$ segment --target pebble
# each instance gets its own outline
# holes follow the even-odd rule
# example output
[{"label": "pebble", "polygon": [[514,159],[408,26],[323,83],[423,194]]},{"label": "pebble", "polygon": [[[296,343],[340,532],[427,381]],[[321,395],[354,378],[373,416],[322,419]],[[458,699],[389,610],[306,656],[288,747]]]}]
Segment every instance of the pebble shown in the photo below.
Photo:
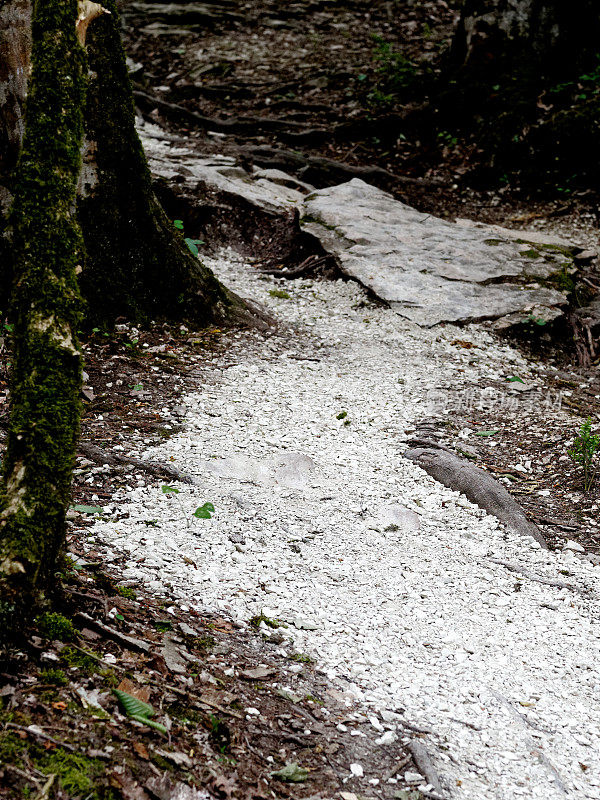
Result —
[{"label": "pebble", "polygon": [[563,550],[569,550],[574,552],[583,553],[585,552],[585,548],[577,542],[572,540],[568,540],[563,546]]}]

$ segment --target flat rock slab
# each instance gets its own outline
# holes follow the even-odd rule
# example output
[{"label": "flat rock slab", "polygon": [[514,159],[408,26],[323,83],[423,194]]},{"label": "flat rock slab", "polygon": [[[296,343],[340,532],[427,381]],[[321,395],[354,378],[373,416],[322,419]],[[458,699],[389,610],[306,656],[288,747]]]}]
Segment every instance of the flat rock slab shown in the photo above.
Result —
[{"label": "flat rock slab", "polygon": [[185,182],[193,192],[200,183],[240,198],[270,213],[283,214],[295,207],[299,210],[302,228],[317,238],[326,251],[336,256],[343,271],[385,301],[397,313],[426,328],[444,322],[465,323],[491,319],[499,329],[528,322],[547,323],[561,316],[569,304],[564,288],[574,270],[573,256],[580,248],[533,231],[516,231],[463,219],[451,222],[418,211],[358,178],[320,191],[278,170],[245,170],[231,158],[222,156],[199,157],[180,142],[168,141],[157,127],[147,124],[141,129],[142,139],[154,175]]},{"label": "flat rock slab", "polygon": [[279,485],[294,489],[301,489],[310,484],[312,474],[316,468],[315,462],[308,456],[298,453],[287,453],[267,457],[262,460],[253,459],[242,455],[210,460],[203,460],[197,464],[200,469],[225,478],[229,478],[259,485],[266,485],[270,486]]},{"label": "flat rock slab", "polygon": [[317,236],[337,255],[345,272],[370,289],[400,314],[423,326],[431,326],[443,322],[465,322],[498,318],[517,313],[547,320],[554,318],[567,303],[566,293],[551,287],[561,272],[572,267],[571,251],[576,249],[567,244],[546,239],[537,233],[508,231],[496,226],[476,225],[464,220],[457,224],[418,211],[398,201],[385,192],[358,179],[312,193],[304,201],[304,226]]}]

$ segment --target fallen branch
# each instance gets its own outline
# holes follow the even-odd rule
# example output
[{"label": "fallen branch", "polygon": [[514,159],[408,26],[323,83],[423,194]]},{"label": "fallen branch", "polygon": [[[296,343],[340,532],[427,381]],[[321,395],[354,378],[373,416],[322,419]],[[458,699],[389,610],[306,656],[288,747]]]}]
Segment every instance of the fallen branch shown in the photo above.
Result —
[{"label": "fallen branch", "polygon": [[104,465],[105,464],[112,466],[126,464],[134,466],[139,470],[148,473],[157,477],[176,481],[187,484],[193,484],[194,480],[190,477],[180,472],[175,468],[170,465],[164,465],[153,462],[149,462],[129,456],[123,456],[116,453],[110,453],[90,443],[80,442],[79,447],[79,452],[95,463]]},{"label": "fallen branch", "polygon": [[577,587],[570,583],[562,581],[558,579],[549,579],[538,576],[519,566],[503,560],[502,559],[490,558],[489,560],[493,563],[503,566],[508,570],[515,573],[520,574],[529,579],[542,584],[560,588],[568,589],[574,591],[580,591]]},{"label": "fallen branch", "polygon": [[112,640],[130,650],[137,652],[148,653],[151,649],[151,645],[142,640],[129,636],[118,631],[93,618],[84,612],[78,612],[74,618],[81,621],[88,627],[95,630],[104,635],[104,637]]},{"label": "fallen branch", "polygon": [[259,271],[263,274],[286,278],[287,279],[293,279],[306,276],[308,274],[312,274],[319,267],[327,264],[328,262],[335,261],[333,256],[329,254],[321,257],[311,255],[298,266],[290,269],[285,268],[273,269],[262,269]]}]

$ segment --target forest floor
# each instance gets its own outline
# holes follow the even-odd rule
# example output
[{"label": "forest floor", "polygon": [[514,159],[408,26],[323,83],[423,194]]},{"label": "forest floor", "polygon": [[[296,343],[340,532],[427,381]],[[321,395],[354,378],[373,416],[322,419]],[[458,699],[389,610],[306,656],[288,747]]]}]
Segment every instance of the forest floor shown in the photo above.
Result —
[{"label": "forest floor", "polygon": [[[125,321],[113,336],[96,331],[84,337],[86,363],[84,436],[76,476],[62,612],[75,626],[47,617],[2,663],[0,797],[166,800],[293,797],[392,798],[434,797],[439,770],[445,797],[600,797],[593,747],[599,730],[594,710],[559,698],[560,686],[584,696],[592,684],[587,626],[594,558],[600,551],[597,489],[583,493],[580,474],[565,453],[584,418],[600,419],[600,384],[596,362],[581,368],[570,350],[550,343],[542,354],[528,342],[493,343],[476,328],[441,328],[430,343],[436,370],[446,357],[453,375],[445,387],[445,443],[501,479],[544,533],[556,555],[549,558],[503,534],[450,492],[425,482],[416,494],[421,533],[407,534],[403,600],[418,631],[420,615],[448,605],[435,640],[416,643],[385,626],[359,586],[353,585],[367,636],[350,637],[339,653],[329,650],[330,630],[317,613],[317,632],[297,626],[260,616],[263,608],[277,610],[274,590],[290,578],[271,564],[257,596],[232,592],[227,600],[207,581],[204,606],[192,589],[191,572],[221,574],[224,566],[205,555],[196,562],[182,543],[179,586],[161,549],[131,538],[131,523],[117,509],[128,503],[127,513],[152,536],[162,524],[148,491],[165,502],[165,529],[173,540],[190,532],[171,512],[178,500],[160,486],[187,488],[173,478],[196,412],[187,399],[204,390],[218,394],[237,370],[258,406],[261,394],[244,368],[262,358],[275,369],[286,351],[291,363],[327,371],[330,351],[316,352],[312,336],[294,316],[320,304],[318,283],[243,278],[243,266],[232,255],[223,278],[245,282],[285,322],[274,336],[160,325],[139,332]],[[223,153],[260,166],[299,155],[296,173],[318,185],[336,180],[313,158],[326,158],[351,167],[380,167],[385,188],[403,201],[444,218],[465,217],[512,227],[534,226],[597,249],[597,199],[590,191],[561,185],[554,196],[535,194],[506,179],[495,185],[472,179],[482,164],[476,143],[446,128],[424,135],[399,121],[395,98],[399,74],[410,105],[420,104],[414,81],[437,69],[456,20],[456,3],[344,3],[229,3],[214,7],[198,32],[152,12],[151,4],[124,5],[128,52],[143,113],[176,134],[184,133],[202,153]],[[498,556],[530,573],[487,563],[475,576],[449,554],[447,575],[426,571],[432,583],[450,577],[448,595],[423,597],[407,576],[427,566],[418,539],[438,536],[426,516],[445,513],[456,522],[455,539],[443,543],[479,559]],[[408,662],[393,666],[407,683],[381,715],[363,701],[373,686],[366,674],[377,665],[353,662],[364,644],[406,650]],[[246,543],[228,539],[219,512],[232,498],[202,476],[218,512],[206,541],[233,571],[247,560]],[[350,393],[336,400],[332,435],[346,442],[365,437],[360,400]],[[344,297],[354,291],[325,284],[322,293],[345,314],[380,323],[387,316],[366,297]],[[482,620],[494,607],[514,609],[515,627],[492,613],[499,637],[487,652],[483,633],[460,616],[483,596]],[[274,540],[261,545],[284,561],[277,538],[301,565],[316,557],[288,519],[288,534],[273,526]],[[151,703],[166,733],[130,718],[111,692],[115,687]],[[557,682],[533,667],[510,683],[494,682],[494,672],[510,677],[521,665],[502,660],[502,648],[556,667]],[[513,390],[507,404],[481,406],[477,393],[483,386],[503,390],[515,376],[527,380],[535,394]],[[215,119],[250,121],[241,134],[210,131],[179,109]],[[426,419],[444,410],[410,381],[400,388]],[[482,694],[463,676],[474,650],[496,696]],[[224,418],[207,404],[203,441],[210,439]],[[475,598],[461,594],[461,582],[493,582]],[[155,448],[163,472],[152,473],[140,462]],[[401,588],[397,572],[380,577],[390,595]],[[549,637],[566,666],[563,673],[542,644]],[[355,523],[368,529],[372,510],[366,499]],[[441,640],[463,623],[471,638]],[[274,132],[265,119],[291,123],[291,130]],[[483,375],[487,352],[504,351]],[[0,375],[0,402],[7,406],[5,374]],[[585,557],[565,546],[571,540],[584,547]],[[273,774],[293,762],[306,769]],[[435,768],[423,753],[423,742],[434,754]],[[432,658],[413,658],[418,644]],[[540,396],[548,398],[549,408],[535,406]],[[238,402],[227,391],[218,402]],[[384,545],[391,565],[394,543]],[[258,499],[268,505],[272,488]],[[364,571],[379,568],[366,558]],[[539,583],[539,578],[575,587]],[[370,520],[382,532],[387,523]]]}]

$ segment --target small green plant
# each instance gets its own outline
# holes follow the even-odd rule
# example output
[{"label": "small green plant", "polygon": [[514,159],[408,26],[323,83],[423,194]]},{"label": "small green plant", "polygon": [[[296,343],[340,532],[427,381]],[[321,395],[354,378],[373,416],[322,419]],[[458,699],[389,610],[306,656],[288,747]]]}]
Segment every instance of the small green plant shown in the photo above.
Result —
[{"label": "small green plant", "polygon": [[136,594],[132,588],[123,586],[116,586],[116,590],[119,595],[127,599],[136,600]]},{"label": "small green plant", "polygon": [[290,295],[286,290],[273,289],[269,290],[269,294],[273,297],[281,299],[291,299]]},{"label": "small green plant", "polygon": [[417,76],[417,68],[415,64],[408,59],[400,52],[393,49],[391,44],[378,35],[373,35],[373,40],[375,44],[373,55],[373,60],[378,63],[377,72],[383,79],[391,91],[398,90],[404,88],[413,84]]},{"label": "small green plant", "polygon": [[71,641],[77,636],[71,620],[56,612],[46,612],[41,615],[36,620],[39,632],[47,639],[63,641],[64,642]]},{"label": "small green plant", "polygon": [[211,519],[212,515],[215,511],[215,508],[213,504],[207,501],[203,506],[199,507],[194,511],[193,516],[199,519]]},{"label": "small green plant", "polygon": [[156,620],[151,623],[156,629],[157,631],[162,632],[166,632],[172,630],[172,625],[171,621],[167,620]]},{"label": "small green plant", "polygon": [[63,670],[52,668],[48,668],[40,671],[40,680],[42,683],[51,684],[57,686],[63,686],[68,683],[68,679]]},{"label": "small green plant", "polygon": [[595,480],[596,470],[594,463],[595,456],[600,444],[600,435],[592,433],[591,424],[591,419],[589,416],[586,421],[581,425],[579,432],[575,438],[572,447],[567,450],[568,454],[575,463],[580,465],[583,471],[584,492],[588,492],[591,488]]},{"label": "small green plant", "polygon": [[547,324],[546,320],[541,317],[537,317],[533,314],[529,314],[526,319],[529,322],[539,326],[544,326]]},{"label": "small green plant", "polygon": [[301,663],[314,663],[310,656],[302,653],[294,653],[289,656],[290,660],[292,660]]},{"label": "small green plant", "polygon": [[208,724],[210,733],[209,732],[210,737],[219,750],[221,754],[225,754],[229,747],[231,742],[231,733],[226,723],[215,715],[209,714]]},{"label": "small green plant", "polygon": [[276,629],[282,627],[287,627],[287,625],[279,620],[270,618],[265,615],[261,609],[261,613],[252,617],[250,620],[250,624],[254,629],[259,629],[261,623],[263,623],[269,627]]},{"label": "small green plant", "polygon": [[99,661],[91,655],[89,655],[79,649],[69,646],[65,646],[60,652],[60,659],[66,663],[70,667],[79,669],[86,674],[91,675],[99,671]]},{"label": "small green plant", "polygon": [[[194,256],[199,257],[199,251],[198,247],[206,242],[202,240],[189,238],[185,236],[184,241],[186,245],[190,251]],[[184,229],[184,224],[182,220],[177,219],[172,222],[175,228],[183,233]]]},{"label": "small green plant", "polygon": [[451,148],[456,146],[458,142],[458,138],[448,131],[447,130],[443,130],[438,132],[437,137],[440,142],[445,146]]}]

